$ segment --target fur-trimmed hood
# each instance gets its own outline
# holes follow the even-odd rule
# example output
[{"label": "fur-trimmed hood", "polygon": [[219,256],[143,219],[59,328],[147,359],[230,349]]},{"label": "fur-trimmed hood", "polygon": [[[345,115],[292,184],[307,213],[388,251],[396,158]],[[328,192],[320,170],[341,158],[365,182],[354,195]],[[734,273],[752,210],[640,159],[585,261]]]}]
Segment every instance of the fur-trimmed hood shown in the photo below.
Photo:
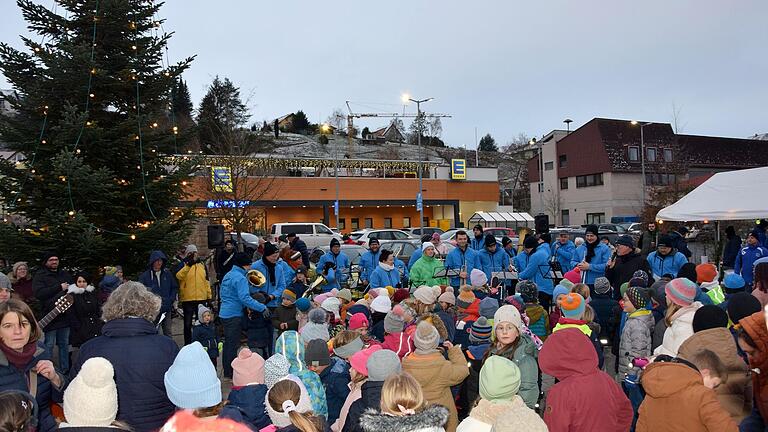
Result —
[{"label": "fur-trimmed hood", "polygon": [[444,431],[444,427],[448,420],[448,409],[440,405],[432,405],[421,412],[417,414],[404,416],[397,416],[380,413],[374,409],[368,409],[361,417],[360,424],[365,432],[376,432],[380,431],[395,432],[427,432]]},{"label": "fur-trimmed hood", "polygon": [[93,292],[95,288],[91,285],[90,284],[85,288],[80,288],[75,284],[70,284],[67,291],[68,293],[81,294],[82,294],[87,291],[88,292]]}]

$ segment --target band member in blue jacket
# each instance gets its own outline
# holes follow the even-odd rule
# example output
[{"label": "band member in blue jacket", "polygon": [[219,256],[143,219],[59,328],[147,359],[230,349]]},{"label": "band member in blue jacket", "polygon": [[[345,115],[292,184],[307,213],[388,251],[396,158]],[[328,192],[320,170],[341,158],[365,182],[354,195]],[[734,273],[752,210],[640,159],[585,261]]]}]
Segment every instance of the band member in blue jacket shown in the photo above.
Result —
[{"label": "band member in blue jacket", "polygon": [[575,244],[570,239],[569,233],[565,231],[561,231],[558,235],[558,239],[552,246],[552,255],[561,266],[564,273],[572,269],[571,262],[576,249]]},{"label": "band member in blue jacket", "polygon": [[376,268],[372,273],[370,280],[370,288],[382,288],[387,286],[398,287],[401,283],[401,274],[399,269],[395,265],[395,258],[392,252],[388,250],[382,250],[380,254],[379,261]]},{"label": "band member in blue jacket", "polygon": [[582,279],[582,283],[593,285],[596,278],[605,276],[605,267],[611,255],[611,249],[607,246],[599,241],[597,224],[587,225],[585,232],[585,243],[577,248],[571,261],[571,268],[578,267],[581,271]]},{"label": "band member in blue jacket", "polygon": [[482,250],[478,252],[476,260],[477,264],[477,268],[481,269],[486,275],[489,281],[492,279],[492,272],[508,271],[510,264],[509,255],[504,251],[493,235],[487,234],[484,242],[485,246]]},{"label": "band member in blue jacket", "polygon": [[518,268],[518,274],[519,280],[529,280],[535,283],[539,291],[539,296],[542,307],[546,310],[551,300],[553,289],[553,283],[552,279],[548,277],[550,255],[547,248],[543,247],[535,236],[529,234],[524,241],[524,252],[528,257],[524,268]]},{"label": "band member in blue jacket", "polygon": [[379,241],[375,236],[369,239],[369,250],[362,255],[359,264],[361,270],[360,279],[363,286],[369,282],[373,272],[378,265],[380,253],[380,245]]},{"label": "band member in blue jacket", "polygon": [[458,292],[463,280],[466,283],[472,270],[477,267],[476,258],[477,260],[477,251],[469,247],[469,236],[465,231],[461,230],[456,233],[455,239],[457,247],[447,254],[445,264],[446,268],[452,270],[461,270],[460,276],[450,278],[450,285],[455,288],[454,292]]},{"label": "band member in blue jacket", "polygon": [[334,270],[327,273],[326,277],[327,283],[322,288],[324,292],[330,291],[334,288],[341,289],[340,285],[345,284],[347,280],[348,274],[350,267],[350,260],[345,254],[341,252],[341,245],[337,238],[333,238],[330,243],[330,248],[329,252],[322,255],[316,266],[317,269],[325,269],[326,262],[332,262],[334,265]]},{"label": "band member in blue jacket", "polygon": [[470,241],[470,247],[475,250],[479,251],[483,250],[485,246],[484,241],[485,238],[483,234],[484,230],[480,224],[478,224],[473,227],[473,237]]}]

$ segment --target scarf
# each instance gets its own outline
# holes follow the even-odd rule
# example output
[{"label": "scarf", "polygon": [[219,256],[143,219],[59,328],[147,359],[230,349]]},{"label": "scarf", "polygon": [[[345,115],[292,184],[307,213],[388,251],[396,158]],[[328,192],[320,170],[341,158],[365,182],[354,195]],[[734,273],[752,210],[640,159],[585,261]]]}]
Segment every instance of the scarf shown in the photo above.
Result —
[{"label": "scarf", "polygon": [[585,244],[587,249],[587,252],[585,256],[585,262],[590,263],[592,258],[595,256],[595,249],[599,243],[599,240],[597,240],[593,243],[586,242]]},{"label": "scarf", "polygon": [[276,284],[276,277],[275,273],[276,263],[274,264],[269,261],[265,255],[262,259],[262,260],[268,272],[268,277],[270,282],[274,287]]},{"label": "scarf", "polygon": [[380,262],[379,265],[382,269],[388,272],[393,270],[394,269],[394,265],[390,265],[384,262]]},{"label": "scarf", "polygon": [[35,341],[30,342],[23,347],[22,352],[19,352],[9,347],[0,340],[0,349],[7,359],[9,363],[21,371],[24,371],[31,361],[34,355],[37,346]]}]

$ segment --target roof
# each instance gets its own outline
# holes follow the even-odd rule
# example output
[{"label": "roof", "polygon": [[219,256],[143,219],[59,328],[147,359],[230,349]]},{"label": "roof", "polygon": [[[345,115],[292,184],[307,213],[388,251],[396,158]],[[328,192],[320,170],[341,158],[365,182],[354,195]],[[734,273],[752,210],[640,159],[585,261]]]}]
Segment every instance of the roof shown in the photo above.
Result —
[{"label": "roof", "polygon": [[718,168],[744,168],[768,166],[768,141],[764,140],[719,137],[688,135],[676,135],[683,152],[688,160],[689,165],[694,166]]},{"label": "roof", "polygon": [[[506,224],[510,223],[527,225],[535,221],[528,213],[522,212],[487,212],[481,211],[479,212],[475,212],[469,220],[469,223],[497,223]],[[502,225],[494,225],[497,227],[505,227]]]}]

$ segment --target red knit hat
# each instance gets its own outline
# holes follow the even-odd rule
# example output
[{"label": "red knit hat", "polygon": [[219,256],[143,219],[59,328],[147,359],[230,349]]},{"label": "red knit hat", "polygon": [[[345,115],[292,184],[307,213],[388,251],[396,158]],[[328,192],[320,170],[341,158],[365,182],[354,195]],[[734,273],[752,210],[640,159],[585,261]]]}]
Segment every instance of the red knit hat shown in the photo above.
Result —
[{"label": "red knit hat", "polygon": [[350,317],[348,326],[349,330],[355,330],[360,328],[369,326],[369,322],[366,316],[362,313],[355,313]]},{"label": "red knit hat", "polygon": [[401,288],[396,290],[393,296],[393,301],[395,304],[399,303],[404,300],[408,299],[410,296],[409,290],[404,288]]},{"label": "red knit hat", "polygon": [[707,282],[712,282],[718,277],[718,273],[717,269],[713,264],[709,263],[704,263],[696,266],[697,282],[699,284]]},{"label": "red knit hat", "polygon": [[581,281],[581,276],[580,271],[577,267],[565,273],[564,278],[568,280],[574,284],[580,283]]}]

